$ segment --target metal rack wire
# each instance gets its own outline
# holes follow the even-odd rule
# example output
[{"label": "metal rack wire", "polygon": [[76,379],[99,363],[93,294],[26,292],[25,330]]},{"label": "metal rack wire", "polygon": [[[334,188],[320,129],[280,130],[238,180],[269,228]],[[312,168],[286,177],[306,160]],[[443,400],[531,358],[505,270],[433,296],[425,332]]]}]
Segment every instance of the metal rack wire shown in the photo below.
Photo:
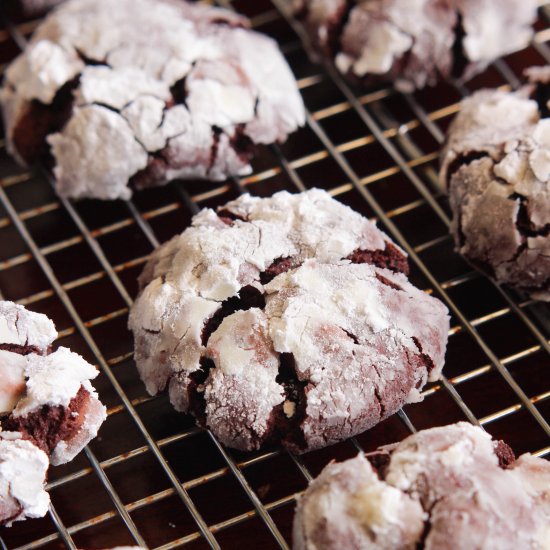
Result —
[{"label": "metal rack wire", "polygon": [[[60,342],[82,353],[102,370],[97,384],[110,416],[101,434],[72,465],[52,470],[49,488],[53,499],[49,517],[0,530],[0,541],[5,548],[103,547],[133,543],[164,550],[179,547],[288,547],[295,496],[328,461],[397,440],[418,429],[466,419],[509,441],[517,452],[529,451],[541,456],[550,455],[550,317],[546,306],[518,296],[478,273],[452,252],[447,205],[436,176],[437,151],[460,98],[483,85],[518,87],[520,68],[550,61],[550,31],[542,5],[538,31],[529,50],[500,61],[467,88],[442,84],[435,90],[402,95],[386,87],[366,93],[351,89],[330,66],[320,67],[308,62],[302,44],[302,30],[287,11],[284,0],[218,2],[252,16],[253,26],[277,38],[297,76],[308,110],[306,128],[284,145],[265,149],[255,162],[254,175],[218,184],[200,182],[180,183],[136,195],[132,201],[100,204],[92,201],[71,202],[55,196],[49,175],[19,169],[7,156],[3,141],[0,152],[0,295],[52,316],[60,330]],[[149,398],[136,376],[125,322],[135,291],[135,278],[153,247],[184,228],[200,207],[221,204],[243,192],[265,195],[282,188],[297,192],[316,185],[327,188],[332,195],[377,220],[409,254],[415,283],[444,300],[453,315],[445,377],[425,390],[425,402],[410,406],[364,435],[325,450],[297,457],[277,448],[248,455],[225,449],[208,433],[170,410],[164,397]],[[37,22],[16,26],[7,20],[0,44],[22,46]]]}]

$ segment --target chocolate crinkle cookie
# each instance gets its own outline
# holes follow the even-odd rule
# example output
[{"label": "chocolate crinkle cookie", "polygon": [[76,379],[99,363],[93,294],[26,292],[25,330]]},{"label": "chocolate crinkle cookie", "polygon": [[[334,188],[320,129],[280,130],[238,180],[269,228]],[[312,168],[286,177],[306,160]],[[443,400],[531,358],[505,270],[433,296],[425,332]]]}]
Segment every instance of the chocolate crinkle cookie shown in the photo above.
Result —
[{"label": "chocolate crinkle cookie", "polygon": [[274,40],[248,29],[249,21],[227,10],[174,0],[69,0],[57,9],[38,27],[26,49],[6,70],[1,94],[9,151],[22,162],[46,161],[52,163],[59,194],[72,197],[93,197],[103,199],[130,198],[131,189],[164,184],[173,178],[202,178],[219,181],[230,175],[243,175],[252,172],[249,162],[255,144],[267,144],[285,140],[288,134],[304,123],[305,111],[293,76]]},{"label": "chocolate crinkle cookie", "polygon": [[332,59],[339,70],[353,81],[367,85],[380,81],[393,81],[398,89],[408,92],[437,82],[440,77],[453,77],[464,81],[482,70],[491,62],[501,56],[523,48],[528,44],[533,33],[531,26],[537,17],[537,0],[294,0],[295,13],[304,23],[316,48]]},{"label": "chocolate crinkle cookie", "polygon": [[320,189],[294,195],[283,191],[266,200],[245,195],[216,211],[205,209],[193,218],[192,226],[155,251],[140,278],[141,291],[130,313],[129,326],[134,333],[136,364],[149,392],[154,395],[168,387],[170,398],[177,410],[193,413],[201,425],[206,426],[226,445],[245,450],[258,449],[263,443],[281,443],[297,453],[319,448],[357,434],[397,411],[403,404],[421,400],[420,391],[427,381],[439,378],[444,359],[449,321],[446,308],[436,299],[412,286],[407,278],[408,264],[404,253],[370,221],[336,201]]},{"label": "chocolate crinkle cookie", "polygon": [[96,434],[106,417],[106,412],[90,382],[98,373],[95,367],[88,363],[80,356],[63,347],[58,348],[54,353],[50,346],[57,336],[53,323],[44,315],[27,311],[24,307],[3,300],[0,304],[0,420],[2,429],[19,433],[45,452],[53,465],[63,464],[73,459]]},{"label": "chocolate crinkle cookie", "polygon": [[532,69],[528,71],[532,83],[515,92],[495,90],[483,90],[464,100],[459,113],[451,125],[441,157],[441,180],[447,186],[453,215],[452,230],[457,248],[463,255],[495,277],[500,282],[525,292],[538,299],[550,301],[550,122],[548,107],[550,95],[550,67]]},{"label": "chocolate crinkle cookie", "polygon": [[46,480],[49,463],[47,455],[29,440],[24,439],[22,434],[17,432],[6,432],[0,430],[0,525],[11,526],[12,522],[32,518],[43,517],[47,512],[50,500],[49,496],[45,489]]},{"label": "chocolate crinkle cookie", "polygon": [[298,502],[294,524],[294,550],[348,550],[363,549],[408,550],[425,549],[438,550],[455,549],[544,550],[550,539],[550,462],[526,453],[516,460],[511,449],[501,441],[494,441],[480,428],[462,422],[454,425],[420,431],[396,445],[384,448],[366,456],[362,454],[353,459],[328,465],[310,485]]}]

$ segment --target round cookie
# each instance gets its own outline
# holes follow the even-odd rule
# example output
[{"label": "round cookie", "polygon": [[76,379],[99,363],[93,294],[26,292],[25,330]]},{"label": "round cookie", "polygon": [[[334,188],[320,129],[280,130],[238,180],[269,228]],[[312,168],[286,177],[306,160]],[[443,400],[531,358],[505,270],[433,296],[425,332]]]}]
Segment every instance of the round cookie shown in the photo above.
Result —
[{"label": "round cookie", "polygon": [[412,286],[407,279],[408,264],[404,253],[371,222],[319,189],[293,195],[283,191],[266,200],[244,195],[216,212],[206,208],[193,218],[192,226],[154,251],[140,278],[141,291],[130,313],[129,326],[134,333],[136,364],[149,392],[154,395],[168,387],[171,401],[178,411],[190,412],[226,445],[245,450],[257,449],[265,443],[281,443],[297,453],[319,448],[357,434],[397,411],[403,404],[420,400],[420,391],[424,384],[439,377],[443,364],[449,321],[446,308],[436,299]]},{"label": "round cookie", "polygon": [[96,434],[106,417],[106,411],[90,382],[98,373],[95,367],[86,362],[82,357],[66,348],[61,347],[52,353],[50,346],[57,336],[53,323],[44,315],[27,311],[24,307],[6,301],[0,301],[0,417],[3,429],[21,433],[23,437],[30,440],[49,455],[51,464],[57,465],[71,461]]},{"label": "round cookie", "polygon": [[462,102],[460,112],[449,128],[446,144],[441,155],[441,180],[447,187],[453,212],[452,231],[458,251],[495,277],[498,281],[530,294],[535,298],[550,301],[550,121],[548,117],[547,86],[543,80],[550,78],[550,68],[531,70],[532,79],[539,79],[539,86],[529,85],[516,92],[485,90],[476,93]]},{"label": "round cookie", "polygon": [[296,14],[304,23],[315,45],[334,61],[337,68],[352,80],[368,85],[377,81],[392,81],[399,90],[409,92],[427,85],[435,85],[439,78],[452,76],[462,80],[468,79],[499,57],[525,47],[533,35],[531,27],[537,16],[537,0],[294,0]]},{"label": "round cookie", "polygon": [[250,160],[255,145],[285,140],[288,134],[304,123],[306,113],[293,76],[274,40],[248,29],[248,20],[227,10],[175,0],[69,0],[48,16],[35,32],[27,48],[6,70],[1,96],[9,151],[24,164],[47,159],[53,163],[59,194],[71,197],[93,197],[103,199],[130,198],[131,189],[163,184],[174,178],[202,178],[221,181],[230,175],[243,175],[251,172]]},{"label": "round cookie", "polygon": [[29,518],[43,517],[47,512],[50,500],[49,496],[45,489],[48,465],[48,458],[45,453],[29,441],[22,439],[19,433],[0,431],[0,525],[10,526],[15,521],[19,521]]},{"label": "round cookie", "polygon": [[294,522],[293,545],[295,550],[407,549],[492,548],[503,550],[515,550],[519,548],[544,549],[550,534],[550,462],[526,453],[516,460],[510,448],[502,442],[492,441],[490,436],[480,428],[463,423],[418,432],[398,444],[340,463],[330,463],[312,483],[298,501]]}]

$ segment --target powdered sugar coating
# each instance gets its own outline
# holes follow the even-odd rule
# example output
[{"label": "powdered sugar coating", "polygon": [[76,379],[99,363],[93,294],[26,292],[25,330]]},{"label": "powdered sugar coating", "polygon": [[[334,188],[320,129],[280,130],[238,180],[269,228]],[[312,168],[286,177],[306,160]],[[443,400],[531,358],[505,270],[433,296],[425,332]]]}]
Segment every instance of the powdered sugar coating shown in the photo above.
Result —
[{"label": "powdered sugar coating", "polygon": [[74,459],[97,435],[100,428],[107,417],[106,407],[102,404],[97,395],[89,383],[85,383],[81,386],[87,388],[89,395],[83,405],[78,412],[76,416],[83,417],[78,430],[69,437],[60,439],[51,452],[50,457],[50,463],[55,466],[67,463]]},{"label": "powdered sugar coating", "polygon": [[508,550],[519,548],[546,549],[550,510],[550,464],[545,460],[526,454],[505,467],[500,467],[492,438],[481,429],[465,423],[421,431],[389,449],[380,449],[379,454],[389,456],[389,464],[376,473],[363,454],[340,464],[330,464],[310,486],[298,503],[294,526],[294,547],[298,549],[409,548],[443,549],[452,548],[496,548]]},{"label": "powdered sugar coating", "polygon": [[21,434],[0,431],[0,525],[10,526],[15,521],[19,521],[29,518],[43,517],[47,512],[50,500],[48,494],[45,490],[46,477],[48,466],[48,456],[29,441],[21,439]]},{"label": "powdered sugar coating", "polygon": [[528,86],[517,92],[512,93],[495,90],[484,90],[462,101],[461,110],[449,130],[448,139],[441,158],[441,179],[448,187],[450,202],[454,213],[452,228],[457,248],[460,252],[492,273],[499,281],[530,293],[534,298],[550,300],[550,238],[548,231],[550,220],[550,121],[541,114],[537,102],[528,98],[533,88]]},{"label": "powdered sugar coating", "polygon": [[[404,404],[421,400],[419,391],[429,379],[438,380],[443,365],[448,325],[445,306],[411,285],[405,276],[367,264],[321,264],[309,259],[297,270],[280,275],[266,286],[266,313],[270,321],[270,333],[275,350],[280,353],[290,353],[294,357],[298,379],[306,382],[307,406],[302,428],[308,447],[319,448],[364,431],[395,412]],[[430,367],[414,364],[420,350],[433,361]]]},{"label": "powdered sugar coating", "polygon": [[[212,427],[220,440],[227,444],[241,448],[254,448],[270,429],[269,422],[273,409],[285,401],[283,388],[276,382],[279,364],[278,354],[274,351],[269,336],[268,316],[258,309],[254,308],[247,311],[239,311],[225,318],[218,329],[213,333],[208,342],[207,355],[213,360],[215,365],[205,383],[206,414],[208,425]],[[232,418],[233,422],[228,422],[228,418]]]},{"label": "powdered sugar coating", "polygon": [[216,212],[204,210],[195,216],[191,227],[155,251],[140,278],[142,290],[130,312],[129,326],[134,333],[136,365],[151,395],[168,387],[172,403],[180,411],[191,411],[227,445],[253,450],[267,441],[279,441],[299,452],[327,445],[366,429],[397,410],[403,403],[420,400],[419,390],[429,379],[438,379],[443,364],[449,320],[443,304],[412,286],[403,274],[365,263],[353,264],[350,259],[391,267],[406,266],[404,254],[372,223],[319,189],[296,195],[281,192],[266,200],[244,195]]},{"label": "powdered sugar coating", "polygon": [[[128,199],[132,195],[127,185],[129,178],[138,171],[146,167],[148,160],[147,154],[135,139],[126,121],[108,108],[95,105],[89,105],[74,112],[63,132],[49,136],[48,141],[57,163],[56,171],[57,187],[60,194],[74,197],[94,196],[105,199],[114,198]],[[98,148],[102,149],[99,163],[97,156]]]},{"label": "powdered sugar coating", "polygon": [[536,18],[537,4],[535,0],[399,0],[295,0],[296,11],[304,20],[313,40],[332,56],[338,69],[357,80],[367,80],[370,75],[394,81],[397,88],[408,91],[434,84],[440,76],[455,76],[466,79],[483,69],[494,59],[525,47],[533,34],[531,26]]},{"label": "powdered sugar coating", "polygon": [[99,374],[96,368],[77,354],[64,347],[59,347],[56,351],[44,357],[32,354],[26,356],[25,374],[26,384],[25,396],[19,401],[12,413],[16,416],[22,416],[44,406],[60,406],[67,407],[80,388],[84,387],[93,396],[98,397],[89,381]]},{"label": "powdered sugar coating", "polygon": [[27,311],[24,307],[8,301],[0,301],[0,414],[11,412],[25,391],[25,371],[27,362],[26,358],[10,350],[30,349],[38,354],[45,354],[57,335],[53,322],[44,315]]},{"label": "powdered sugar coating", "polygon": [[[44,315],[32,312],[12,302],[0,301],[0,327],[4,327],[0,337],[0,411],[7,425],[21,427],[21,431],[28,430],[27,438],[44,438],[44,426],[34,427],[34,417],[42,415],[48,416],[48,412],[57,409],[69,411],[73,402],[80,394],[84,395],[78,409],[70,413],[74,416],[84,415],[75,428],[67,431],[49,451],[51,464],[60,464],[72,460],[95,435],[106,417],[106,411],[90,381],[98,375],[97,369],[77,354],[62,346],[53,353],[48,349],[57,336],[53,322]],[[56,441],[56,434],[48,434],[47,441]],[[64,430],[64,426],[54,424],[53,430]],[[34,433],[36,428],[41,434]]]},{"label": "powdered sugar coating", "polygon": [[[299,500],[294,521],[293,538],[293,546],[295,550],[339,548],[346,549],[356,548],[413,549],[424,528],[424,512],[419,503],[404,493],[388,485],[381,481],[366,458],[360,454],[356,458],[327,466],[318,477],[312,481],[306,492]],[[319,528],[323,521],[329,522],[325,529]]]},{"label": "powdered sugar coating", "polygon": [[9,414],[15,407],[23,395],[25,390],[25,370],[27,362],[25,357],[18,354],[3,350],[0,350],[0,415],[5,414]]},{"label": "powdered sugar coating", "polygon": [[[23,162],[33,162],[36,156],[48,152],[41,141],[46,139],[55,160],[55,173],[60,194],[73,197],[128,198],[131,194],[129,179],[135,186],[160,185],[173,178],[205,178],[219,181],[231,175],[250,173],[251,145],[282,141],[305,120],[304,108],[292,74],[273,39],[249,30],[246,19],[226,10],[173,0],[69,0],[53,12],[37,29],[25,51],[8,67],[1,95],[9,150]],[[20,126],[35,118],[47,121],[45,134],[30,143]],[[52,109],[46,114],[34,105],[35,100]]]},{"label": "powdered sugar coating", "polygon": [[57,336],[54,324],[45,315],[28,311],[24,307],[8,301],[0,301],[0,345],[5,344],[11,344],[19,346],[30,346],[36,348],[40,353],[44,354]]}]

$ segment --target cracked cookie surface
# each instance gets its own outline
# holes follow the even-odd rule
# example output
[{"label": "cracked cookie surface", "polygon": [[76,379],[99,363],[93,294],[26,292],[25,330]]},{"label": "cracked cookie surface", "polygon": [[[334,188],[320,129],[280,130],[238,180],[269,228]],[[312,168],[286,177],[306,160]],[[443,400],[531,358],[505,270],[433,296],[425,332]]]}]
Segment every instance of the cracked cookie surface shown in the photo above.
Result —
[{"label": "cracked cookie surface", "polygon": [[550,462],[526,453],[516,460],[512,451],[505,443],[494,441],[480,428],[463,423],[420,431],[401,442],[341,463],[330,463],[310,485],[298,502],[294,523],[294,550],[406,549],[491,548],[506,550],[521,548],[544,549],[550,534]]},{"label": "cracked cookie surface", "polygon": [[47,455],[30,441],[23,439],[21,433],[0,431],[0,525],[10,526],[15,521],[19,521],[29,518],[43,517],[47,512],[50,500],[49,496],[45,489],[47,473],[49,463]]},{"label": "cracked cookie surface", "polygon": [[314,44],[333,60],[337,68],[352,80],[368,84],[379,81],[393,81],[398,89],[409,92],[427,85],[434,85],[440,77],[453,76],[464,81],[482,70],[494,59],[525,47],[533,34],[531,27],[536,18],[536,0],[294,0],[296,14],[304,23]]},{"label": "cracked cookie surface", "polygon": [[452,231],[458,251],[494,276],[500,282],[526,292],[536,299],[550,300],[550,121],[548,117],[548,83],[550,76],[550,68],[537,68],[530,71],[532,79],[539,82],[512,93],[496,90],[483,90],[464,100],[459,113],[449,129],[446,145],[441,156],[441,179],[447,187],[453,212]]},{"label": "cracked cookie surface", "polygon": [[436,299],[413,287],[407,279],[408,266],[405,254],[371,222],[318,189],[295,195],[283,191],[266,200],[245,195],[215,212],[207,208],[195,216],[191,227],[155,250],[140,277],[140,293],[130,313],[129,325],[134,334],[136,365],[151,395],[168,388],[171,401],[178,411],[190,412],[225,444],[244,450],[256,449],[265,443],[280,443],[297,452],[319,448],[363,431],[397,411],[404,403],[418,401],[423,384],[438,378],[443,364],[449,321],[446,308]]},{"label": "cracked cookie surface", "polygon": [[90,382],[98,375],[97,369],[77,354],[63,347],[51,352],[51,344],[58,337],[53,322],[44,315],[32,312],[12,302],[0,301],[0,421],[3,429],[18,432],[48,454],[52,465],[63,464],[73,459],[96,434],[106,417],[106,411]]},{"label": "cracked cookie surface", "polygon": [[59,193],[71,197],[93,197],[103,199],[130,198],[131,189],[163,184],[174,178],[202,178],[221,181],[230,175],[244,175],[252,171],[249,163],[255,145],[282,141],[305,121],[304,107],[293,76],[274,40],[248,29],[248,20],[227,10],[175,0],[69,0],[53,12],[36,30],[27,48],[6,70],[1,96],[9,150],[22,162],[29,163],[40,160],[52,163]]}]

